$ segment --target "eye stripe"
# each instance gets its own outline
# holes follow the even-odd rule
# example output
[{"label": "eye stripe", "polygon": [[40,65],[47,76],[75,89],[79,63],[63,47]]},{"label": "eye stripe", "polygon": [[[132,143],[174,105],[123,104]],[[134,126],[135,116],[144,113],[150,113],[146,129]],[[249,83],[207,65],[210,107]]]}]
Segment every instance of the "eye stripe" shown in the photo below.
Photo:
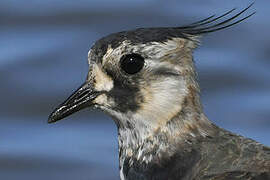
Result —
[{"label": "eye stripe", "polygon": [[180,75],[179,72],[175,71],[171,70],[173,69],[165,68],[160,68],[158,69],[153,73],[157,75],[172,76],[179,76]]}]

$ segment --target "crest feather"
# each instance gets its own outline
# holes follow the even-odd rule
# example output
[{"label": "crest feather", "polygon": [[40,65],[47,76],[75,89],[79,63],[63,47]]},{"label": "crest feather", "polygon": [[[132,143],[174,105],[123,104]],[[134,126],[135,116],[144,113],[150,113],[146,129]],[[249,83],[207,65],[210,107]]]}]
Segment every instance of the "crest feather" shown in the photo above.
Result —
[{"label": "crest feather", "polygon": [[257,12],[253,12],[243,17],[238,19],[238,17],[244,13],[254,5],[254,3],[251,3],[250,5],[238,13],[230,17],[227,16],[232,14],[236,9],[237,8],[234,8],[227,12],[221,15],[222,16],[215,17],[215,15],[213,15],[211,16],[186,26],[176,27],[174,28],[178,30],[179,30],[183,33],[191,35],[199,35],[203,34],[217,31],[230,27],[243,21],[247,19],[256,13]]}]

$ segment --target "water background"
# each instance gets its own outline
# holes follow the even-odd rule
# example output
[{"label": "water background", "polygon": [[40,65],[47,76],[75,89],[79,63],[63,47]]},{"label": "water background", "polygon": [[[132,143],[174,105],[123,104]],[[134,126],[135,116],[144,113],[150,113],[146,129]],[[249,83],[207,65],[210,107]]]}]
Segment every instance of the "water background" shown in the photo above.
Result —
[{"label": "water background", "polygon": [[[49,180],[56,180],[60,179],[71,180],[88,180],[119,179],[118,166],[117,137],[116,127],[111,119],[99,111],[85,110],[75,114],[64,120],[52,125],[47,124],[47,118],[53,108],[61,102],[84,81],[87,73],[87,53],[92,44],[102,36],[119,31],[141,27],[164,26],[175,26],[184,25],[215,14],[221,14],[235,7],[240,9],[246,7],[251,1],[221,1],[207,0],[203,1],[193,0],[186,1],[174,0],[165,1],[157,0],[133,0],[129,1],[119,0],[79,0],[75,1],[53,0],[36,1],[0,0],[0,7],[0,118],[0,180]],[[210,34],[203,38],[202,45],[194,54],[199,75],[199,80],[202,91],[202,99],[207,116],[218,125],[237,133],[250,137],[262,143],[270,145],[270,37],[269,4],[268,0],[261,0],[256,2],[250,13],[256,8],[257,14],[248,20],[229,29]]]}]

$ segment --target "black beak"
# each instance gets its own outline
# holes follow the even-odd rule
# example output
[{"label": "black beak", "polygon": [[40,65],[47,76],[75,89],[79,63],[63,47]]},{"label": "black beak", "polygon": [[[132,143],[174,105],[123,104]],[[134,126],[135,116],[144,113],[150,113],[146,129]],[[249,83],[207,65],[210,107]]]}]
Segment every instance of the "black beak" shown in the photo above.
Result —
[{"label": "black beak", "polygon": [[102,93],[98,92],[95,92],[92,87],[91,84],[92,83],[85,83],[77,90],[63,103],[54,110],[51,114],[48,119],[48,123],[52,123],[62,119],[80,110],[90,106],[93,105],[93,100],[100,94]]}]

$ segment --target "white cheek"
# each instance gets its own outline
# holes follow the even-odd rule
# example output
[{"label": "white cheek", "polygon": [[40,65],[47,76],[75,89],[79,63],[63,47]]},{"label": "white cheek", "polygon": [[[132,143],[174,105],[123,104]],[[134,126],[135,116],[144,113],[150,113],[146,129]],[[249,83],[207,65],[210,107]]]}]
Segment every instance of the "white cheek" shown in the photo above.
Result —
[{"label": "white cheek", "polygon": [[99,66],[95,64],[94,66],[93,64],[93,68],[92,72],[95,80],[94,87],[96,91],[110,91],[113,87],[113,81],[111,77],[110,77],[101,70],[101,66],[100,68]]},{"label": "white cheek", "polygon": [[96,99],[95,97],[94,103],[99,104],[103,104],[107,103],[107,96],[103,94],[101,95],[99,95]]},{"label": "white cheek", "polygon": [[95,99],[93,102],[99,106],[100,108],[105,107],[110,108],[114,106],[115,105],[114,101],[107,97],[107,95],[103,94],[101,95],[100,95],[96,98]]},{"label": "white cheek", "polygon": [[95,85],[95,89],[98,91],[110,91],[113,87],[113,82],[111,81],[107,81],[109,82],[96,83]]},{"label": "white cheek", "polygon": [[178,113],[180,111],[182,102],[187,93],[186,87],[184,81],[175,80],[169,79],[164,79],[163,81],[154,83],[150,85],[150,87],[142,91],[142,92],[146,98],[146,102],[143,103],[140,110],[135,114],[134,115],[136,119],[142,119],[142,118],[148,123],[159,126],[165,123]]}]

